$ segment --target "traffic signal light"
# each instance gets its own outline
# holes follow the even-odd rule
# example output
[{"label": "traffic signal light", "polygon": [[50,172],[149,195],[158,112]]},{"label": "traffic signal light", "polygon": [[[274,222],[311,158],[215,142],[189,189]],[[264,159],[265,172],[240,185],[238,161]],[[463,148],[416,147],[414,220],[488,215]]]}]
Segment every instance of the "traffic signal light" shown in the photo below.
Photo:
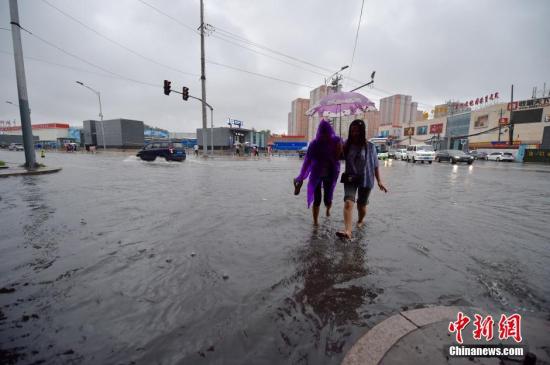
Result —
[{"label": "traffic signal light", "polygon": [[182,96],[183,100],[188,100],[189,96],[189,88],[187,87],[183,87],[182,90]]},{"label": "traffic signal light", "polygon": [[172,81],[164,80],[164,93],[165,95],[169,95],[171,90],[171,82]]}]

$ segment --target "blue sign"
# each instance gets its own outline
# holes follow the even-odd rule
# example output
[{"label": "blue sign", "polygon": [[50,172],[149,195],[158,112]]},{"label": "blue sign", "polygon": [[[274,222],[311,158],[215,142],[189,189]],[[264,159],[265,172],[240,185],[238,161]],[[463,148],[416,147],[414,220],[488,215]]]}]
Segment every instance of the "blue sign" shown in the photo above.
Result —
[{"label": "blue sign", "polygon": [[307,142],[284,142],[280,141],[282,142],[276,142],[272,145],[274,150],[278,150],[297,151],[302,149],[302,148],[307,146]]},{"label": "blue sign", "polygon": [[228,121],[228,125],[235,125],[239,127],[240,129],[244,124],[244,122],[239,120],[229,118]]},{"label": "blue sign", "polygon": [[68,137],[72,139],[77,143],[79,143],[81,142],[80,135],[80,129],[78,128],[73,127],[69,127],[68,132]]},{"label": "blue sign", "polygon": [[144,137],[153,138],[167,139],[169,136],[169,135],[168,131],[158,130],[146,128],[145,130],[144,128]]}]

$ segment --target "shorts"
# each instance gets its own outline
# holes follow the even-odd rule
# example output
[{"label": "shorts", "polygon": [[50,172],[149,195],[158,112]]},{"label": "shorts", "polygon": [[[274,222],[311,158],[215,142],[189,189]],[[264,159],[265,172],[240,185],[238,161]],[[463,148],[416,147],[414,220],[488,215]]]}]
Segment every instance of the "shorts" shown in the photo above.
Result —
[{"label": "shorts", "polygon": [[[326,176],[321,178],[314,190],[314,200],[313,205],[317,207],[321,205],[322,200],[327,207],[332,204],[332,200],[329,196],[329,192],[330,192],[332,188],[333,180],[332,176]],[[324,194],[322,194],[321,187],[323,188]]]},{"label": "shorts", "polygon": [[[355,184],[344,183],[344,201],[349,201],[356,202],[358,206],[364,206],[368,205],[368,199],[372,188],[367,188],[361,187]],[[357,196],[357,201],[356,200],[356,194]]]}]

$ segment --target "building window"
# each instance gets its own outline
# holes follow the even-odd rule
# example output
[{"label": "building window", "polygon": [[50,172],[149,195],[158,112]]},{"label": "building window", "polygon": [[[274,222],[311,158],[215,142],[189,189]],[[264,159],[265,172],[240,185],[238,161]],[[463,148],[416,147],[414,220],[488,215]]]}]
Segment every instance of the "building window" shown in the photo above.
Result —
[{"label": "building window", "polygon": [[415,134],[420,135],[426,135],[428,131],[428,126],[421,126],[417,127],[417,133]]}]

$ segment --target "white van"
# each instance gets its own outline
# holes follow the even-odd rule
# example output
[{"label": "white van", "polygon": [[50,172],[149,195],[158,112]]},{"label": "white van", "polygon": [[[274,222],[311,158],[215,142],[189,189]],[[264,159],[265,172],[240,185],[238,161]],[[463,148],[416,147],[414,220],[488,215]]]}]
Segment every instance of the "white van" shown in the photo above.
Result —
[{"label": "white van", "polygon": [[433,147],[429,145],[421,144],[423,145],[411,145],[407,147],[407,162],[411,162],[415,163],[416,161],[420,161],[424,164],[424,161],[428,161],[431,165],[435,158],[435,153]]}]

